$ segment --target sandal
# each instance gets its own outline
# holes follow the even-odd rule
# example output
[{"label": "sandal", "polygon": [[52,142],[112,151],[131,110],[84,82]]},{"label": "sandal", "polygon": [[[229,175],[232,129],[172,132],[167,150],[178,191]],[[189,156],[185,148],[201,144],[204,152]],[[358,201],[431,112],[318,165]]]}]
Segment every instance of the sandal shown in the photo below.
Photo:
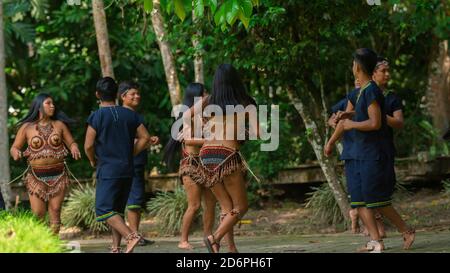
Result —
[{"label": "sandal", "polygon": [[405,232],[402,233],[403,238],[404,242],[403,248],[404,250],[408,250],[411,246],[413,243],[415,239],[415,229],[410,229]]},{"label": "sandal", "polygon": [[125,240],[127,244],[127,248],[125,252],[126,253],[132,253],[134,249],[138,244],[143,237],[139,234],[135,232],[133,232],[131,233],[125,237]]},{"label": "sandal", "polygon": [[383,240],[372,240],[368,242],[367,243],[364,247],[360,248],[357,250],[358,252],[375,253],[380,253],[385,249]]},{"label": "sandal", "polygon": [[110,253],[122,253],[122,249],[121,247],[117,247],[111,246],[110,249]]},{"label": "sandal", "polygon": [[[211,234],[203,239],[205,244],[207,248],[209,253],[217,253],[219,252],[220,244],[215,240],[214,235]],[[209,236],[211,236],[213,240],[213,242],[212,243],[209,239],[208,240]],[[215,245],[217,245],[217,252],[215,251],[213,247]]]}]

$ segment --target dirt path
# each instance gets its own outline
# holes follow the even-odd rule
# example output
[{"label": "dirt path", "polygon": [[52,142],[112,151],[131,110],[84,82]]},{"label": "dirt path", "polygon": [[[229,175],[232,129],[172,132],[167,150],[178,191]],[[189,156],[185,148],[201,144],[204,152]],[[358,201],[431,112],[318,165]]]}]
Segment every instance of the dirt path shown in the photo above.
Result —
[{"label": "dirt path", "polygon": [[[266,236],[242,236],[236,237],[236,241],[239,248],[240,252],[245,253],[355,253],[357,248],[363,245],[367,241],[365,236],[346,233],[323,235],[288,235]],[[388,234],[389,238],[385,238],[385,244],[387,248],[386,253],[450,253],[450,230],[445,231],[430,231],[418,232],[415,242],[412,249],[408,251],[402,250],[402,237],[398,234]],[[196,249],[189,251],[181,250],[177,248],[178,238],[152,238],[155,242],[155,244],[143,247],[137,247],[135,252],[140,253],[203,253],[207,252],[205,247],[202,246],[202,239],[199,237],[192,237],[191,242]],[[80,241],[81,247],[81,251],[89,253],[108,252],[109,240],[86,240]],[[226,251],[226,246],[223,246],[223,251]]]}]

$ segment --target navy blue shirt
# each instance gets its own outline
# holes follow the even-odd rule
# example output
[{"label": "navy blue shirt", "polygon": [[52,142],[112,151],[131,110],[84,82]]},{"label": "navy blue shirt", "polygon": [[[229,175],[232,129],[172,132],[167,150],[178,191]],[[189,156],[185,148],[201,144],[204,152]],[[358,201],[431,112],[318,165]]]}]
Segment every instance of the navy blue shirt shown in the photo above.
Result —
[{"label": "navy blue shirt", "polygon": [[[342,139],[343,149],[340,159],[343,160],[348,160],[353,159],[352,157],[354,153],[352,152],[353,136],[354,132],[350,131],[345,131],[343,135],[343,141]],[[347,107],[348,102],[348,98],[345,98],[341,100],[336,104],[331,107],[331,111],[334,115],[335,114],[339,111],[345,111]],[[352,93],[357,92],[356,88],[350,92],[348,96]]]},{"label": "navy blue shirt", "polygon": [[[397,95],[392,92],[388,91],[385,96],[385,108],[386,114],[392,117],[393,117],[393,113],[399,110],[403,110],[403,106],[400,99]],[[387,130],[386,135],[387,133],[388,150],[390,154],[390,155],[395,156],[396,150],[395,151],[394,138],[394,134],[393,129],[389,126],[387,126]]]},{"label": "navy blue shirt", "polygon": [[[147,149],[144,150],[134,157],[134,166],[138,166],[141,167],[146,165],[147,163]],[[144,120],[143,116],[139,114],[138,114],[142,121],[143,120]],[[144,123],[145,126],[148,131],[148,125]]]},{"label": "navy blue shirt", "polygon": [[97,178],[114,178],[133,177],[134,172],[133,165],[133,161],[134,141],[137,129],[144,122],[136,112],[120,106],[109,106],[107,107],[102,107],[90,115],[87,122],[96,132],[95,147],[95,151],[97,163]]},{"label": "navy blue shirt", "polygon": [[358,92],[355,92],[349,95],[349,99],[354,106],[355,110],[355,114],[353,118],[354,121],[359,122],[365,121],[369,119],[368,108],[375,100],[380,107],[382,124],[380,129],[372,131],[363,131],[352,129],[354,132],[354,146],[352,150],[354,154],[354,159],[363,160],[379,160],[382,154],[387,154],[386,135],[387,126],[386,122],[385,101],[382,92],[375,82],[370,81],[368,86],[361,91],[361,89],[357,89]]}]

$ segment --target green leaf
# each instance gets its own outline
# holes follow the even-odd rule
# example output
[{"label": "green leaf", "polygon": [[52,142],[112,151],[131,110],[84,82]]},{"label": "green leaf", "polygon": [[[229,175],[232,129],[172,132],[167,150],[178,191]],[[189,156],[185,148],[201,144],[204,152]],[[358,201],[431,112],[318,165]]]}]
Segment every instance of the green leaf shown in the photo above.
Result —
[{"label": "green leaf", "polygon": [[253,5],[251,0],[238,0],[241,11],[242,11],[244,16],[248,18],[250,18],[252,14],[253,9]]},{"label": "green leaf", "polygon": [[233,25],[237,18],[240,10],[240,8],[238,0],[229,0],[229,1],[225,3],[226,7],[226,19],[228,24]]},{"label": "green leaf", "polygon": [[222,5],[216,13],[215,12],[214,18],[215,24],[218,26],[224,23],[225,21],[225,5]]},{"label": "green leaf", "polygon": [[144,0],[144,11],[147,11],[145,12],[150,13],[152,11],[153,7],[153,1],[151,0]]},{"label": "green leaf", "polygon": [[194,11],[196,18],[203,17],[204,13],[204,0],[194,0]]},{"label": "green leaf", "polygon": [[241,12],[243,11],[239,12],[239,16],[238,16],[240,21],[241,21],[246,29],[248,29],[250,20],[250,18],[243,16],[245,15]]},{"label": "green leaf", "polygon": [[184,21],[185,17],[186,17],[186,13],[183,1],[181,0],[174,0],[174,8],[175,14],[182,20],[180,21]]},{"label": "green leaf", "polygon": [[211,9],[212,14],[215,14],[217,9],[218,4],[217,1],[218,0],[206,0],[208,1],[207,6],[209,6]]}]

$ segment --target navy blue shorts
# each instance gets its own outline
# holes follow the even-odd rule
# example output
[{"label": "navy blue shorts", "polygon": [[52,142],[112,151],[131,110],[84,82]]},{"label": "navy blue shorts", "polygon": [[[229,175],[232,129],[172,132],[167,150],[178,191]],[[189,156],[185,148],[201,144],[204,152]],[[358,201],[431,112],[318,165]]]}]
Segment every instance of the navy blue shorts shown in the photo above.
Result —
[{"label": "navy blue shorts", "polygon": [[373,208],[388,206],[392,204],[392,196],[394,185],[393,177],[395,177],[395,173],[393,170],[393,161],[386,157],[381,160],[346,160],[345,165],[345,169],[348,191],[350,195],[351,203],[352,208],[362,207]]},{"label": "navy blue shorts", "polygon": [[127,205],[127,209],[138,210],[142,209],[145,201],[145,179],[144,175],[145,167],[144,165],[140,166],[135,166],[134,169],[134,176],[132,182],[131,190],[128,198]]},{"label": "navy blue shorts", "polygon": [[132,178],[131,177],[127,178],[97,178],[96,189],[96,199],[95,203],[96,211],[96,221],[104,221],[113,216],[117,214],[122,215],[124,214],[126,205],[130,191],[132,182]]}]

